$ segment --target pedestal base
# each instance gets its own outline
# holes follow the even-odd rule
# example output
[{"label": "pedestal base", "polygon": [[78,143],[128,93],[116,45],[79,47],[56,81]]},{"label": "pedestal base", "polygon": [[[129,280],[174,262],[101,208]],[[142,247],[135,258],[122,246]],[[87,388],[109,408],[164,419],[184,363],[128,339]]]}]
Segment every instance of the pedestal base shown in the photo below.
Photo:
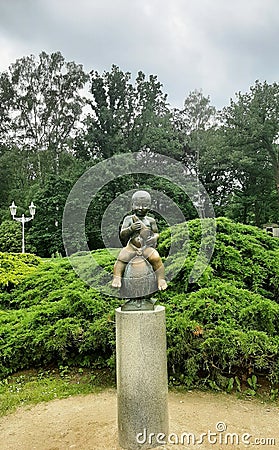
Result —
[{"label": "pedestal base", "polygon": [[164,436],[166,440],[168,433],[168,400],[166,343],[165,308],[161,306],[155,306],[154,311],[122,311],[120,307],[116,311],[116,340],[117,364],[118,423],[119,442],[122,447],[130,450],[151,448],[163,444]]}]

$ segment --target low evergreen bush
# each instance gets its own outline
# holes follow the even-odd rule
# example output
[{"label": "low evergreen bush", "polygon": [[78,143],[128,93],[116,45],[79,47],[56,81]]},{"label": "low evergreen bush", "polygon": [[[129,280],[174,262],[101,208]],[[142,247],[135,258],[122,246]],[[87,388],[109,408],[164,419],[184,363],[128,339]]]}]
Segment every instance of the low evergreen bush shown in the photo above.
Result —
[{"label": "low evergreen bush", "polygon": [[[238,387],[246,381],[254,386],[257,379],[262,376],[269,382],[274,392],[279,381],[279,240],[254,227],[237,224],[225,218],[218,218],[215,248],[210,262],[200,278],[193,283],[188,281],[200,249],[201,233],[200,220],[195,220],[165,230],[160,237],[159,251],[165,259],[168,255],[172,239],[178,250],[175,256],[168,257],[167,273],[175,273],[178,267],[183,267],[170,283],[167,291],[156,294],[158,302],[166,307],[169,375],[171,384],[182,384],[187,387],[204,386],[230,391],[233,385]],[[115,369],[115,333],[114,310],[122,303],[119,299],[102,294],[85,284],[77,275],[66,258],[55,259],[46,262],[32,255],[0,254],[0,376],[5,376],[18,370],[37,366],[61,365]],[[111,273],[115,257],[106,250],[99,250],[95,252],[96,261]]]},{"label": "low evergreen bush", "polygon": [[17,285],[29,274],[34,271],[41,261],[39,258],[32,254],[28,254],[6,253],[0,252],[0,292],[5,291],[10,291]]}]

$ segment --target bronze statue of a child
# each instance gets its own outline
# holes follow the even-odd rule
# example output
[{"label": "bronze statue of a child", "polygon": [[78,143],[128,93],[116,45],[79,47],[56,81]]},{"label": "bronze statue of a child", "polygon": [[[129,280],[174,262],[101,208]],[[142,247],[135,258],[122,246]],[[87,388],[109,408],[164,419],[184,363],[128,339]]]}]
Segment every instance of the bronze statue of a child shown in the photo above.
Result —
[{"label": "bronze statue of a child", "polygon": [[151,207],[151,198],[149,193],[145,191],[136,191],[132,197],[132,209],[134,214],[125,217],[123,223],[120,233],[120,238],[126,245],[120,252],[117,260],[114,266],[112,286],[116,288],[121,288],[121,280],[128,262],[137,255],[141,255],[149,261],[156,275],[158,290],[164,290],[168,287],[165,278],[164,267],[159,254],[155,248],[159,237],[157,225],[154,218],[146,216]]}]

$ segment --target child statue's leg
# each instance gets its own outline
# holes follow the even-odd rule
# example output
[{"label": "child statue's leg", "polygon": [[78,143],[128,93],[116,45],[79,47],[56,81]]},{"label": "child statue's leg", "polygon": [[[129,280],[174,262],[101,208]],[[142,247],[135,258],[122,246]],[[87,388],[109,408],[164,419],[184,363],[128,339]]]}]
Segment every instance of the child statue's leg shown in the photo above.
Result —
[{"label": "child statue's leg", "polygon": [[161,265],[156,269],[155,268],[154,270],[154,265],[153,267],[154,271],[155,270],[156,274],[158,286],[159,291],[160,290],[165,290],[167,287],[167,283],[165,279],[165,271],[163,263],[161,261]]},{"label": "child statue's leg", "polygon": [[127,264],[136,254],[136,252],[129,244],[121,250],[118,256],[118,258],[114,265],[112,287],[116,288],[120,288],[122,284],[122,278]]},{"label": "child statue's leg", "polygon": [[160,290],[165,290],[167,287],[167,283],[165,279],[165,269],[159,254],[155,249],[154,249],[149,248],[145,250],[149,250],[150,251],[146,252],[146,256],[148,260],[152,266],[154,271],[156,274],[157,282],[159,291]]},{"label": "child statue's leg", "polygon": [[120,288],[122,283],[122,277],[124,273],[125,269],[127,263],[123,262],[124,261],[117,260],[114,265],[112,287],[116,288]]}]

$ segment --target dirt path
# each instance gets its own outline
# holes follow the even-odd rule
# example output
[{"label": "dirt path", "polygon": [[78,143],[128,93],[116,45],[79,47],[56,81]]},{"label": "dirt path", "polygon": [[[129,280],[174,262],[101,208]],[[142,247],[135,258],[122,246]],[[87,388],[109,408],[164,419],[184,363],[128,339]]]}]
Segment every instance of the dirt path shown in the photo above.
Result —
[{"label": "dirt path", "polygon": [[[170,433],[176,433],[169,436],[171,443],[158,447],[162,450],[195,449],[215,450],[270,449],[274,450],[279,448],[279,407],[262,403],[254,400],[238,400],[234,396],[196,392],[183,393],[169,393]],[[33,407],[20,408],[14,413],[0,419],[0,450],[68,450],[72,449],[83,450],[120,450],[117,441],[116,410],[116,393],[113,389],[102,393],[68,398],[39,404]],[[185,437],[184,446],[180,439],[183,432],[192,433],[189,446]],[[201,433],[206,434],[201,445]],[[176,438],[180,441],[180,445],[174,445]],[[262,439],[259,445],[257,439]],[[275,444],[270,439],[275,439]],[[230,433],[236,433],[233,437]],[[218,425],[219,431],[215,430]]]}]

